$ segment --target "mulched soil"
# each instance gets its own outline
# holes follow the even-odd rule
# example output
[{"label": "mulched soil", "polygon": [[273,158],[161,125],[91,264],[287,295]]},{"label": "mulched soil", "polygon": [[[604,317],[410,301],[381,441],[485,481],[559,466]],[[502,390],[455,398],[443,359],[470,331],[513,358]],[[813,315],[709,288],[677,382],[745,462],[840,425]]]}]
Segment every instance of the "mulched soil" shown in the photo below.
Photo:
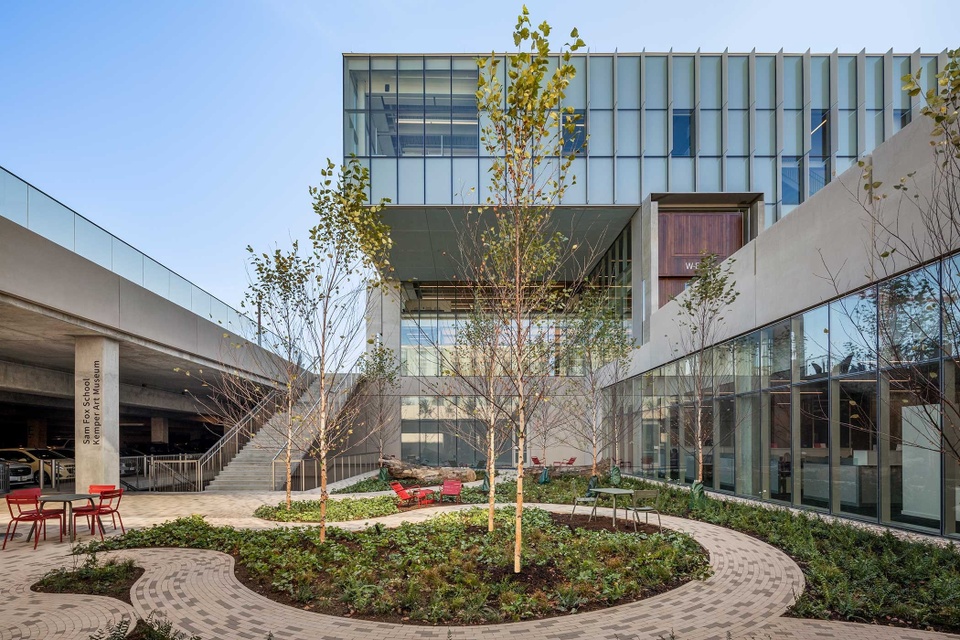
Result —
[{"label": "mulched soil", "polygon": [[131,590],[136,581],[143,575],[144,571],[143,567],[135,567],[130,576],[125,579],[114,582],[101,589],[97,589],[94,584],[79,579],[70,581],[69,585],[65,585],[60,589],[54,589],[46,587],[39,582],[31,586],[32,591],[43,593],[70,593],[107,596],[124,602],[133,605],[130,595]]},{"label": "mulched soil", "polygon": [[[376,615],[359,615],[342,602],[324,600],[306,604],[296,601],[287,593],[275,589],[268,580],[258,580],[237,561],[235,565],[235,574],[239,581],[255,592],[282,604],[329,615],[391,623],[430,626],[438,626],[427,622],[412,620],[399,613]],[[511,567],[497,567],[488,573],[486,578],[493,581],[510,580],[527,586],[530,592],[541,590],[549,591],[559,578],[558,570],[551,562],[545,565],[527,567],[519,574],[514,574]],[[618,529],[613,529],[610,517],[594,517],[591,522],[588,514],[564,514],[550,513],[555,524],[568,526],[572,529],[581,528],[594,531],[605,530],[633,533],[633,523],[618,519]],[[672,581],[655,590],[648,590],[640,598],[620,600],[617,605],[644,599],[674,589],[690,580],[683,579]],[[585,612],[608,608],[605,603],[594,603],[579,607],[578,612]],[[640,523],[636,532],[650,534],[660,531],[657,526]],[[476,531],[486,531],[485,527],[477,527]],[[558,613],[543,618],[569,614]],[[403,511],[437,505],[410,508]]]}]

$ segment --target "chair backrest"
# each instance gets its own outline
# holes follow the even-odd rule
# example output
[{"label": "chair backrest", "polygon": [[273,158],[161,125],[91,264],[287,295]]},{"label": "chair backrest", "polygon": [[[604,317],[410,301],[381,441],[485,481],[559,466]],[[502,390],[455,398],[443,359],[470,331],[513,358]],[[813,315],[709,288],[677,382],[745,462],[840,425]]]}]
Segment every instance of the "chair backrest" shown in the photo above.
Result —
[{"label": "chair backrest", "polygon": [[395,482],[390,483],[391,487],[400,498],[404,500],[408,500],[413,498],[399,482],[393,481]]},{"label": "chair backrest", "polygon": [[99,485],[93,484],[88,486],[88,493],[93,494],[100,494],[105,491],[108,491],[116,489],[115,485]]},{"label": "chair backrest", "polygon": [[452,479],[444,480],[441,491],[442,494],[451,495],[457,495],[461,493],[462,486],[462,482],[459,480]]},{"label": "chair backrest", "polygon": [[535,465],[539,466],[543,464],[538,457],[532,455],[531,459],[534,465]]},{"label": "chair backrest", "polygon": [[659,492],[658,490],[633,490],[633,501],[635,507],[640,503],[651,501],[655,504],[658,500]]},{"label": "chair backrest", "polygon": [[26,511],[39,511],[39,491],[36,495],[19,495],[7,494],[6,499],[7,505],[12,519],[16,519]]},{"label": "chair backrest", "polygon": [[571,457],[567,462],[566,464],[571,467],[574,463],[576,459],[576,457]]},{"label": "chair backrest", "polygon": [[118,507],[123,494],[123,489],[112,489],[100,491],[99,508],[110,508],[115,509]]},{"label": "chair backrest", "polygon": [[597,488],[599,484],[599,479],[597,475],[592,475],[589,480],[587,489],[586,496],[591,498],[597,495],[593,490]]},{"label": "chair backrest", "polygon": [[41,490],[38,488],[26,488],[22,489],[18,489],[10,491],[9,496],[18,497],[34,497],[38,498],[41,494]]}]

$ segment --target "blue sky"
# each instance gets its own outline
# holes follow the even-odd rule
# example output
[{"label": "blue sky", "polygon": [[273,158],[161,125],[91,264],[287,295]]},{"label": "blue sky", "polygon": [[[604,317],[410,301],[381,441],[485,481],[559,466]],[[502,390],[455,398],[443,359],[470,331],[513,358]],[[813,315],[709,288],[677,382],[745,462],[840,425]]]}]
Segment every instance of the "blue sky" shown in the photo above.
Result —
[{"label": "blue sky", "polygon": [[[341,52],[482,52],[508,49],[519,2],[327,2],[300,0],[168,0],[148,2],[49,0],[38,2],[0,0],[0,164],[228,303],[238,305],[246,286],[246,244],[262,250],[303,235],[312,223],[307,186],[317,182],[326,158],[341,159]],[[689,50],[840,51],[934,51],[960,46],[949,0],[912,2],[642,2],[572,2],[555,0],[526,2],[536,22],[546,18],[561,36],[576,26],[592,51]]]}]

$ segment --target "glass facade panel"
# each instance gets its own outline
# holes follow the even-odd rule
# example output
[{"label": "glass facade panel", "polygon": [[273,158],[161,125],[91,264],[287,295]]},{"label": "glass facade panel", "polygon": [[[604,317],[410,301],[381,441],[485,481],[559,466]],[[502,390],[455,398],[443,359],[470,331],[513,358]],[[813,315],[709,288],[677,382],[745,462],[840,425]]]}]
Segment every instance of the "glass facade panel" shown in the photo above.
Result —
[{"label": "glass facade panel", "polygon": [[640,111],[619,111],[617,114],[617,143],[616,154],[619,156],[635,157],[640,156]]},{"label": "glass facade panel", "polygon": [[774,156],[777,152],[776,121],[776,111],[770,110],[756,111],[755,130],[756,138],[755,153],[764,156]]},{"label": "glass facade panel", "polygon": [[673,67],[671,76],[673,88],[672,99],[674,109],[693,109],[695,105],[694,102],[694,58],[690,56],[673,56]]},{"label": "glass facade panel", "polygon": [[371,179],[371,200],[378,203],[381,199],[386,198],[393,202],[397,202],[397,160],[393,158],[383,159],[374,157],[371,161],[371,167],[370,171]]},{"label": "glass facade panel", "polygon": [[877,295],[874,286],[838,300],[830,304],[830,338],[832,373],[836,375],[875,370],[877,365],[876,351],[877,337]]},{"label": "glass facade panel", "polygon": [[760,397],[757,393],[737,397],[736,401],[737,413],[737,429],[735,434],[736,476],[736,494],[757,498],[762,498],[761,469],[761,454],[762,440],[760,430]]},{"label": "glass facade panel", "polygon": [[866,148],[872,149],[881,144],[884,140],[884,119],[882,110],[866,110],[866,124],[864,133]]},{"label": "glass facade panel", "polygon": [[901,366],[905,363],[920,362],[938,357],[940,346],[940,323],[941,319],[939,273],[938,265],[931,265],[889,280],[879,286],[879,320],[880,366]]},{"label": "glass facade panel", "polygon": [[427,158],[425,168],[425,192],[424,199],[427,204],[447,204],[457,201],[451,195],[451,161],[447,159]]},{"label": "glass facade panel", "polygon": [[616,161],[616,202],[619,204],[637,204],[641,202],[640,162],[640,158],[618,158]]},{"label": "glass facade panel", "polygon": [[802,157],[790,156],[783,156],[781,174],[782,201],[783,205],[798,205],[803,199],[803,178]]},{"label": "glass facade panel", "polygon": [[645,157],[643,160],[642,189],[644,198],[651,193],[663,192],[667,191],[667,181],[666,158],[659,158]]},{"label": "glass facade panel", "polygon": [[906,367],[890,370],[882,377],[880,394],[881,406],[886,414],[885,437],[881,438],[882,521],[940,531],[941,479],[940,475],[942,402],[939,363],[934,362],[916,367]]},{"label": "glass facade panel", "polygon": [[854,110],[841,110],[839,113],[838,126],[838,143],[837,154],[844,156],[857,156],[857,126],[858,122],[857,117],[857,112]]},{"label": "glass facade panel", "polygon": [[793,481],[799,483],[799,500],[795,501],[802,506],[828,510],[830,493],[829,422],[829,406],[828,385],[825,381],[796,386],[793,390],[793,407],[796,407],[795,423],[799,430],[799,464],[792,464],[792,473],[800,476]]},{"label": "glass facade panel", "polygon": [[591,156],[613,156],[613,111],[591,111],[589,115],[589,139],[587,152]]},{"label": "glass facade panel", "polygon": [[839,56],[838,61],[838,107],[841,109],[856,109],[858,105],[857,96],[857,61],[856,57],[850,56]]},{"label": "glass facade panel", "polygon": [[613,189],[613,158],[593,158],[591,157],[589,161],[589,175],[588,186],[589,190],[588,197],[590,203],[608,203],[610,199],[610,194]]},{"label": "glass facade panel", "polygon": [[597,109],[613,109],[613,58],[609,56],[594,56],[590,57],[589,75],[590,95],[590,107]]},{"label": "glass facade panel", "polygon": [[645,99],[645,108],[650,109],[667,109],[667,58],[662,56],[646,56],[645,61],[645,75],[644,79]]},{"label": "glass facade panel", "polygon": [[721,111],[702,110],[700,113],[699,124],[699,154],[703,156],[720,156],[722,152],[721,123]]},{"label": "glass facade panel", "polygon": [[760,363],[760,332],[755,332],[734,340],[735,376],[735,389],[737,393],[751,392],[759,389]]},{"label": "glass facade panel", "polygon": [[425,176],[424,169],[424,160],[421,158],[412,159],[404,158],[399,160],[398,167],[398,177],[399,201],[411,204],[424,204],[424,180]]},{"label": "glass facade panel", "polygon": [[783,154],[793,156],[798,156],[804,154],[804,139],[808,130],[804,127],[802,110],[785,110],[783,115],[784,127]]},{"label": "glass facade panel", "polygon": [[747,56],[730,56],[728,59],[728,90],[727,103],[729,108],[734,109],[745,109],[749,107],[748,60]]},{"label": "glass facade panel", "polygon": [[[479,172],[478,159],[474,158],[454,158],[452,164],[452,179],[453,203],[474,204],[478,203],[480,197],[478,177]],[[485,201],[488,194],[484,193],[482,197]]]},{"label": "glass facade panel", "polygon": [[909,93],[900,90],[903,84],[903,76],[911,74],[911,61],[909,56],[897,56],[893,58],[893,87],[890,88],[893,92],[893,105],[895,109],[900,109],[909,110],[911,107]]},{"label": "glass facade panel", "polygon": [[764,193],[765,202],[776,203],[779,191],[776,170],[776,158],[770,158],[756,158],[754,161],[754,189]]},{"label": "glass facade panel", "polygon": [[942,263],[942,317],[943,351],[945,356],[956,357],[960,354],[960,254],[944,259]]},{"label": "glass facade panel", "polygon": [[722,191],[721,158],[700,157],[697,173],[697,190],[703,192],[718,192]]},{"label": "glass facade panel", "polygon": [[773,56],[757,56],[756,61],[756,106],[760,109],[773,109],[777,108],[776,92],[776,58]]},{"label": "glass facade panel", "polygon": [[744,157],[728,157],[725,159],[726,169],[726,190],[731,191],[747,191],[749,188],[750,177],[749,166],[749,159]]},{"label": "glass facade panel", "polygon": [[761,385],[765,388],[774,387],[790,383],[792,378],[791,337],[791,320],[786,320],[765,328],[761,332]]},{"label": "glass facade panel", "polygon": [[693,111],[688,109],[674,109],[673,113],[672,142],[671,156],[688,157],[694,155],[695,150],[694,143],[695,139],[694,120]]},{"label": "glass facade panel", "polygon": [[749,134],[749,118],[748,111],[740,110],[728,110],[727,145],[727,153],[734,156],[744,156],[749,155],[750,151]]},{"label": "glass facade panel", "polygon": [[865,105],[868,110],[873,109],[883,109],[884,103],[883,58],[879,56],[867,56],[865,62]]},{"label": "glass facade panel", "polygon": [[570,64],[576,69],[576,74],[568,86],[565,95],[563,102],[564,106],[572,106],[578,110],[584,110],[587,106],[587,84],[586,61],[585,55],[571,56]]},{"label": "glass facade panel", "polygon": [[691,192],[695,191],[694,167],[694,158],[670,158],[670,190],[676,192]]},{"label": "glass facade panel", "polygon": [[812,56],[810,60],[811,78],[811,85],[810,106],[814,109],[830,109],[830,58],[826,56]]},{"label": "glass facade panel", "polygon": [[829,371],[829,341],[830,335],[828,306],[824,305],[804,313],[793,319],[793,328],[794,348],[797,370],[794,376],[795,380],[809,380],[825,377]]},{"label": "glass facade panel", "polygon": [[812,196],[830,182],[831,174],[829,158],[809,156],[809,195]]},{"label": "glass facade panel", "polygon": [[800,109],[804,106],[803,101],[803,73],[802,58],[798,56],[784,56],[783,61],[784,78],[783,81],[783,104],[785,109]]},{"label": "glass facade panel", "polygon": [[643,145],[645,155],[658,156],[666,156],[668,152],[668,140],[667,111],[647,111],[645,115]]},{"label": "glass facade panel", "polygon": [[639,109],[641,105],[640,100],[640,58],[636,56],[622,56],[617,58],[617,108],[622,109]]},{"label": "glass facade panel", "polygon": [[831,452],[833,461],[832,492],[835,510],[849,515],[874,519],[878,518],[878,474],[877,381],[874,375],[864,377],[834,381],[834,391],[839,394],[833,427],[838,432],[838,450]]},{"label": "glass facade panel", "polygon": [[769,438],[769,449],[767,470],[769,487],[769,497],[773,500],[792,503],[792,458],[791,454],[792,440],[791,407],[791,393],[789,389],[766,391],[762,395],[764,428]]},{"label": "glass facade panel", "polygon": [[826,157],[830,155],[830,113],[829,109],[821,109],[811,109],[810,134],[810,155],[818,157]]},{"label": "glass facade panel", "polygon": [[700,85],[699,104],[702,109],[718,109],[722,107],[721,94],[721,58],[717,56],[702,56],[700,59],[700,70],[699,81]]}]

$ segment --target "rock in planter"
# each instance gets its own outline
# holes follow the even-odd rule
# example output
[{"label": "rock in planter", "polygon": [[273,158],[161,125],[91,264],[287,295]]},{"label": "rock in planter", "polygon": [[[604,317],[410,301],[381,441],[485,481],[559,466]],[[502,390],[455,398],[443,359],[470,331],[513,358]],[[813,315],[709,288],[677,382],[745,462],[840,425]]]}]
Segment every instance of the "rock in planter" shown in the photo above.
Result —
[{"label": "rock in planter", "polygon": [[391,477],[395,479],[414,479],[422,485],[440,484],[447,479],[453,479],[470,482],[477,480],[476,472],[472,469],[465,467],[432,467],[407,463],[397,459],[386,458],[379,460],[388,471]]}]

